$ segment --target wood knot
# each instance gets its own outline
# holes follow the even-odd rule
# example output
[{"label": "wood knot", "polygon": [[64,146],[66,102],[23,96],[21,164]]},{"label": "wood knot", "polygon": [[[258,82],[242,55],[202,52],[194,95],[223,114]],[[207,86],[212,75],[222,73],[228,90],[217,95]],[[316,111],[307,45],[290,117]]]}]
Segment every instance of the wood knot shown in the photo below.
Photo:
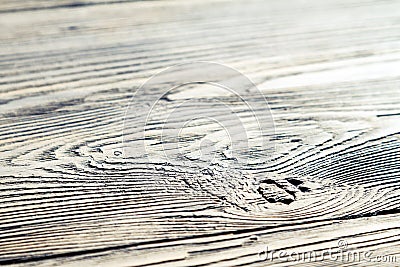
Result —
[{"label": "wood knot", "polygon": [[305,182],[293,177],[282,179],[265,179],[260,182],[259,186],[257,191],[262,195],[262,197],[270,203],[278,203],[289,204],[296,200],[296,194],[299,192],[310,192],[311,188],[305,185]]}]

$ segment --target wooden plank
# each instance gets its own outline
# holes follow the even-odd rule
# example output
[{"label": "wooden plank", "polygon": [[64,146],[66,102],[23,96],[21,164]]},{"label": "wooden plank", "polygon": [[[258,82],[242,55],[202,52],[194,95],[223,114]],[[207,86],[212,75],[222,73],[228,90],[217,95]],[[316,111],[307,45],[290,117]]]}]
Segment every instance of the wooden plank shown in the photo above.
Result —
[{"label": "wooden plank", "polygon": [[[259,252],[267,246],[274,250],[289,252],[323,251],[338,246],[338,240],[346,240],[349,251],[372,252],[373,261],[338,260],[326,259],[323,264],[334,266],[377,266],[378,256],[388,256],[382,265],[398,266],[400,260],[398,232],[400,145],[399,136],[400,92],[399,84],[400,48],[398,23],[400,16],[399,2],[394,1],[331,1],[230,2],[226,1],[132,1],[54,2],[50,1],[0,2],[0,198],[0,263],[21,265],[166,266],[283,266],[290,264],[318,267],[322,262],[286,262],[287,258],[260,261]],[[236,69],[252,80],[266,97],[274,120],[274,153],[252,165],[238,164],[218,150],[218,165],[199,162],[188,157],[171,164],[149,162],[147,157],[132,158],[119,155],[124,148],[122,140],[135,141],[141,136],[144,117],[150,112],[147,104],[164,92],[162,87],[135,94],[134,105],[125,113],[136,89],[151,76],[175,64],[200,60],[217,62]],[[201,86],[178,88],[159,101],[152,114],[150,142],[162,133],[162,128],[173,129],[199,114],[233,125],[228,113],[215,103],[224,99],[232,106],[239,107],[233,98],[211,94]],[[206,121],[188,128],[188,143],[213,137],[224,132]],[[248,92],[240,96],[262,102],[259,95]],[[180,112],[173,120],[161,120],[176,109]],[[162,152],[162,146],[154,142],[153,152]],[[245,119],[251,115],[246,111],[239,111]],[[191,100],[178,108],[177,102]],[[187,151],[196,153],[190,146]]]}]

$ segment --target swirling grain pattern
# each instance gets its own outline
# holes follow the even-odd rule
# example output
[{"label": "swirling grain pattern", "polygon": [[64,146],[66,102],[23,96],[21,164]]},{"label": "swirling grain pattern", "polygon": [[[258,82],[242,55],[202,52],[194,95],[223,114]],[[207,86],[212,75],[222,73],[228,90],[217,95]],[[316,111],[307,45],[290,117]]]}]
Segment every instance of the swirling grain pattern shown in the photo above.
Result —
[{"label": "swirling grain pattern", "polygon": [[[358,0],[296,1],[102,1],[23,1],[7,0],[0,3],[0,215],[0,264],[24,266],[289,266],[285,259],[260,260],[259,251],[266,246],[277,251],[322,251],[336,245],[338,239],[346,240],[351,251],[373,251],[374,255],[397,256],[397,263],[387,262],[380,265],[395,266],[400,262],[399,216],[400,204],[400,5],[398,1]],[[209,121],[189,125],[185,148],[189,156],[172,164],[146,160],[143,154],[136,158],[120,156],[124,148],[123,137],[135,144],[141,140],[143,119],[148,113],[148,101],[163,92],[158,88],[135,95],[134,111],[124,114],[136,89],[152,75],[172,65],[199,60],[218,62],[234,68],[250,78],[266,97],[274,120],[275,132],[269,133],[275,151],[267,157],[253,157],[251,164],[238,164],[224,152],[223,131]],[[222,100],[234,107],[237,114],[252,128],[251,114],[230,96],[206,93],[201,86],[177,88],[158,101],[146,136],[154,154],[163,150],[159,137],[163,129],[172,129],[199,113],[223,121],[232,127],[236,125],[217,102]],[[220,137],[216,165],[197,165],[191,138],[206,139]],[[377,262],[341,262],[326,259],[323,264],[329,266],[376,266]],[[179,115],[164,123],[167,112],[179,108]],[[320,266],[321,262],[296,262],[300,266]],[[259,96],[249,92],[245,98],[263,102]],[[168,153],[178,155],[177,147],[170,147]]]}]

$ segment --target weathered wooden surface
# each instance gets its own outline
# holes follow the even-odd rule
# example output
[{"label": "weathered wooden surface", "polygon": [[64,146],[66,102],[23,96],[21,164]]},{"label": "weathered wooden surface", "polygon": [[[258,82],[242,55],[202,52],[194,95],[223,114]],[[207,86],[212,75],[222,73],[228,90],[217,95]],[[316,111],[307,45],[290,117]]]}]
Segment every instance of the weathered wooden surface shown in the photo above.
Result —
[{"label": "weathered wooden surface", "polygon": [[[284,260],[260,261],[258,255],[261,248],[299,252],[326,249],[336,245],[338,239],[347,240],[349,250],[373,251],[373,255],[398,255],[396,263],[326,261],[321,263],[298,262],[299,266],[375,266],[379,265],[398,266],[400,261],[399,215],[400,203],[400,87],[400,3],[396,1],[192,1],[90,1],[7,1],[0,2],[0,196],[0,264],[88,266],[289,266]],[[241,168],[209,168],[207,173],[197,172],[184,164],[172,166],[144,164],[129,158],[118,157],[115,153],[121,146],[124,113],[135,89],[150,76],[174,64],[197,60],[215,61],[236,68],[253,80],[268,99],[276,127],[276,151],[270,162]],[[167,110],[174,102],[173,98],[158,103]],[[126,119],[135,121],[135,113]],[[192,97],[183,90],[181,96]],[[195,105],[185,111],[197,110]]]}]

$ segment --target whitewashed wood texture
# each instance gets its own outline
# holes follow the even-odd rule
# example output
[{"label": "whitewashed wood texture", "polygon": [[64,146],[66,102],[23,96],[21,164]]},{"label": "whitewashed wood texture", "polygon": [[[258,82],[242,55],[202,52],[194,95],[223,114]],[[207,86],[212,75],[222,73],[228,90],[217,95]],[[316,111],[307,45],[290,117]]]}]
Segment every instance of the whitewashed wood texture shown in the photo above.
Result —
[{"label": "whitewashed wood texture", "polygon": [[[399,198],[400,186],[400,2],[371,0],[195,1],[27,1],[3,0],[0,7],[0,264],[22,266],[287,266],[400,266]],[[198,60],[217,62],[235,68],[251,79],[267,98],[275,123],[275,152],[268,162],[240,168],[207,167],[208,172],[197,172],[185,161],[177,165],[148,164],[119,156],[125,111],[135,90],[152,75],[176,64]],[[258,254],[266,246],[273,250],[293,252],[321,251],[337,246],[338,240],[346,240],[349,251],[372,251],[374,256],[397,256],[397,262],[367,262],[326,260],[322,262],[288,262],[284,259],[260,260]],[[167,112],[176,97],[191,98],[191,92],[182,90],[159,103]],[[182,109],[184,115],[196,111],[196,104]],[[135,123],[136,113],[132,113],[125,119]],[[213,97],[204,102],[212,110]],[[139,105],[136,112],[146,112],[146,108]]]}]

